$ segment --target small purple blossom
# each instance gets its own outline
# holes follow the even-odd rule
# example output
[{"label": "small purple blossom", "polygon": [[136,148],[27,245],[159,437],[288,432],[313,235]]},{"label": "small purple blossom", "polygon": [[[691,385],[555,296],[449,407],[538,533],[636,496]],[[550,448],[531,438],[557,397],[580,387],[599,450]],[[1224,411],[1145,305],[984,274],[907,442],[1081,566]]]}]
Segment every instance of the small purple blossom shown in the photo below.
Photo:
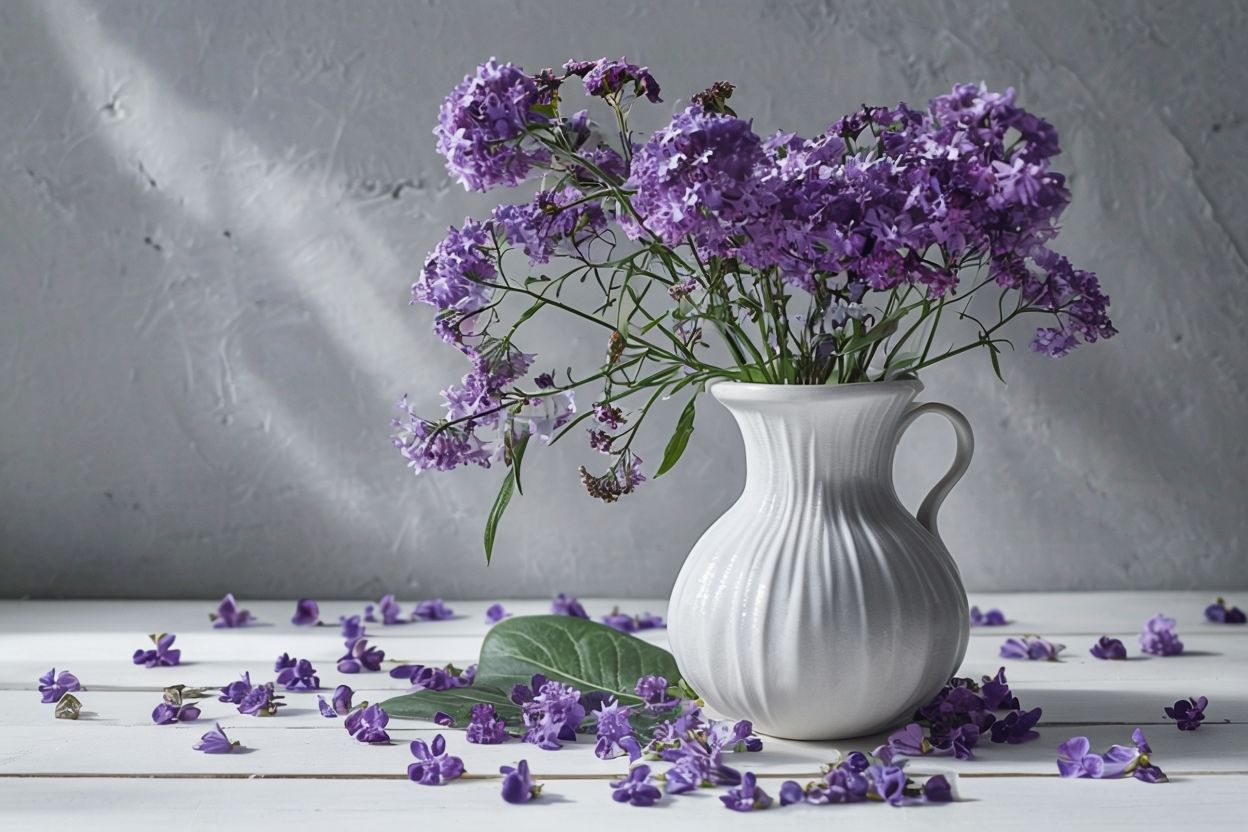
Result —
[{"label": "small purple blossom", "polygon": [[1131,737],[1136,747],[1114,745],[1103,755],[1092,753],[1089,738],[1082,736],[1074,737],[1061,744],[1058,748],[1057,766],[1061,777],[1068,778],[1110,779],[1131,776],[1148,783],[1166,782],[1167,778],[1161,769],[1152,764],[1150,757],[1152,752],[1140,728],[1136,728]]},{"label": "small purple blossom", "polygon": [[756,752],[761,751],[763,747],[762,740],[753,734],[753,726],[750,720],[740,720],[735,722],[728,720],[713,720],[708,722],[705,729],[707,742],[710,748],[723,751],[744,752]]},{"label": "small purple blossom", "polygon": [[316,671],[309,660],[303,659],[288,659],[289,663],[280,668],[276,681],[289,691],[300,690],[313,690],[320,689],[319,677],[316,675]]},{"label": "small purple blossom", "polygon": [[555,615],[565,615],[584,619],[588,619],[589,617],[579,600],[564,593],[560,593],[552,599],[551,609],[551,613]]},{"label": "small purple blossom", "polygon": [[418,739],[410,743],[410,751],[417,761],[408,765],[408,778],[423,785],[438,785],[460,777],[465,769],[461,758],[449,755],[446,751],[446,742],[443,734],[437,734],[430,747],[423,739]]},{"label": "small purple blossom", "polygon": [[514,703],[520,706],[526,730],[523,739],[545,750],[555,750],[562,747],[562,741],[575,741],[577,729],[585,716],[585,708],[581,701],[581,691],[556,681],[550,681],[540,674],[532,677],[531,686],[519,685],[514,686],[510,697]]},{"label": "small purple blossom", "polygon": [[211,754],[230,753],[240,746],[239,741],[231,741],[224,732],[219,723],[216,723],[213,729],[203,735],[198,743],[191,747],[196,750]]},{"label": "small purple blossom", "polygon": [[628,63],[627,59],[623,57],[618,60],[603,58],[596,61],[568,61],[563,68],[570,75],[577,75],[583,78],[586,92],[592,96],[604,98],[618,96],[629,85],[634,96],[644,96],[652,103],[661,103],[659,86],[647,68]]},{"label": "small purple blossom", "polygon": [[1013,711],[994,722],[991,728],[991,741],[995,743],[1017,744],[1037,738],[1040,734],[1033,729],[1041,717],[1042,709],[1037,707],[1029,711]]},{"label": "small purple blossom", "polygon": [[196,720],[201,714],[201,710],[192,703],[175,704],[168,702],[162,702],[152,711],[152,721],[156,724],[169,724]]},{"label": "small purple blossom", "polygon": [[970,623],[972,627],[987,626],[1005,626],[1008,622],[1003,612],[999,609],[994,608],[983,612],[976,606],[972,606],[970,610]]},{"label": "small purple blossom", "polygon": [[602,623],[615,629],[624,632],[632,633],[651,629],[662,628],[666,626],[663,617],[653,615],[647,612],[640,615],[631,616],[620,612],[617,606],[611,613],[601,619]]},{"label": "small purple blossom", "polygon": [[612,798],[615,802],[626,803],[636,806],[650,806],[662,799],[662,793],[659,788],[651,783],[651,769],[649,765],[641,764],[631,768],[627,777],[610,783],[613,789]]},{"label": "small purple blossom", "polygon": [[868,774],[872,783],[872,790],[877,798],[897,808],[909,804],[915,801],[905,793],[909,780],[901,766],[891,765],[871,765],[868,770]]},{"label": "small purple blossom", "polygon": [[348,685],[338,685],[335,690],[329,703],[322,696],[318,696],[318,705],[321,715],[327,718],[335,718],[349,714],[352,709],[352,700],[354,692]]},{"label": "small purple blossom", "polygon": [[516,767],[502,765],[499,770],[504,776],[502,780],[502,797],[506,802],[514,804],[526,803],[540,795],[542,787],[534,782],[531,776],[527,760],[520,760]]},{"label": "small purple blossom", "polygon": [[952,802],[954,798],[952,786],[946,777],[938,774],[931,777],[922,784],[922,796],[925,801],[934,803],[943,802]]},{"label": "small purple blossom", "polygon": [[494,603],[485,611],[485,623],[490,624],[495,624],[507,617],[511,615],[501,603]]},{"label": "small purple blossom", "polygon": [[58,675],[54,668],[40,677],[38,690],[41,694],[41,702],[45,704],[56,704],[65,693],[83,690],[78,678],[69,671],[63,671]]},{"label": "small purple blossom", "polygon": [[229,593],[223,597],[215,613],[210,613],[209,616],[214,628],[234,628],[245,627],[253,620],[250,611],[239,609],[233,594]]},{"label": "small purple blossom", "polygon": [[1150,618],[1141,632],[1139,638],[1142,652],[1153,655],[1162,656],[1171,656],[1181,654],[1185,647],[1174,630],[1176,623],[1175,619],[1161,614],[1157,614]]},{"label": "small purple blossom", "polygon": [[412,616],[412,620],[446,620],[452,618],[454,614],[452,609],[446,607],[441,597],[430,600],[422,601],[417,604]]},{"label": "small purple blossom", "polygon": [[320,622],[319,603],[313,599],[301,599],[297,601],[295,612],[290,622],[296,626],[317,626]]},{"label": "small purple blossom", "polygon": [[1207,620],[1214,623],[1231,624],[1243,624],[1248,623],[1248,617],[1241,608],[1228,606],[1223,598],[1219,597],[1205,609],[1205,615]]},{"label": "small purple blossom", "polygon": [[1176,721],[1178,729],[1182,731],[1193,731],[1198,729],[1205,718],[1204,711],[1208,704],[1208,697],[1201,696],[1199,697],[1176,701],[1172,707],[1166,707],[1164,710],[1167,717]]},{"label": "small purple blossom", "polygon": [[375,672],[380,670],[381,663],[384,659],[384,652],[379,648],[369,647],[366,638],[359,638],[348,643],[347,653],[338,660],[337,668],[339,672],[350,674],[359,673],[363,671]]},{"label": "small purple blossom", "polygon": [[348,644],[364,636],[366,629],[360,615],[340,616],[340,622],[341,634],[344,640]]},{"label": "small purple blossom", "polygon": [[390,737],[385,729],[390,717],[379,705],[369,705],[357,709],[349,714],[344,721],[344,727],[353,738],[362,743],[375,744],[386,744],[390,742]]},{"label": "small purple blossom", "polygon": [[181,651],[171,647],[177,635],[171,634],[154,634],[149,637],[155,645],[154,649],[145,649],[136,650],[133,655],[133,663],[137,665],[141,664],[148,668],[163,666],[175,666],[179,664]]},{"label": "small purple blossom", "polygon": [[1127,660],[1127,654],[1125,646],[1121,640],[1108,636],[1103,636],[1089,650],[1090,654],[1096,658],[1103,660]]},{"label": "small purple blossom", "polygon": [[387,594],[381,598],[377,605],[382,617],[382,623],[385,625],[392,625],[404,623],[401,618],[401,606],[396,602],[394,594]]},{"label": "small purple blossom", "polygon": [[667,692],[669,687],[668,681],[665,677],[652,675],[642,677],[638,680],[634,688],[634,693],[641,698],[647,707],[653,709],[664,709],[676,706],[681,702],[679,697],[669,697]]},{"label": "small purple blossom", "polygon": [[1058,654],[1064,650],[1064,645],[1055,644],[1037,636],[1026,636],[1022,638],[1008,638],[1001,646],[999,654],[1001,658],[1054,661],[1058,661]]},{"label": "small purple blossom", "polygon": [[254,686],[246,692],[238,703],[238,710],[240,714],[256,716],[275,716],[280,707],[284,706],[280,695],[276,694],[274,684],[270,682]]},{"label": "small purple blossom", "polygon": [[723,749],[689,734],[678,741],[677,747],[660,751],[660,758],[673,764],[665,773],[665,790],[672,794],[682,794],[709,785],[738,785],[742,782],[740,772],[726,765],[722,759]]},{"label": "small purple blossom", "polygon": [[494,705],[487,703],[479,703],[472,706],[470,720],[466,730],[466,738],[468,742],[476,744],[497,744],[505,742],[508,738],[505,721],[497,716]]},{"label": "small purple blossom", "polygon": [[1005,668],[1001,667],[994,677],[982,677],[980,692],[986,708],[993,711],[1006,710],[1016,710],[1020,707],[1018,699],[1012,693],[1005,675]]},{"label": "small purple blossom", "polygon": [[640,743],[629,721],[630,708],[620,706],[615,699],[603,703],[596,712],[596,732],[597,742],[594,753],[601,759],[609,759],[626,754],[632,762],[641,757]]},{"label": "small purple blossom", "polygon": [[389,674],[392,678],[407,679],[416,691],[423,690],[439,691],[470,686],[475,676],[475,664],[461,671],[453,665],[442,667],[418,665],[400,665],[390,669]]},{"label": "small purple blossom", "polygon": [[242,702],[244,698],[253,688],[252,684],[250,680],[249,672],[245,672],[242,677],[238,680],[229,684],[221,689],[221,695],[218,699],[223,702],[227,702],[238,705]]}]

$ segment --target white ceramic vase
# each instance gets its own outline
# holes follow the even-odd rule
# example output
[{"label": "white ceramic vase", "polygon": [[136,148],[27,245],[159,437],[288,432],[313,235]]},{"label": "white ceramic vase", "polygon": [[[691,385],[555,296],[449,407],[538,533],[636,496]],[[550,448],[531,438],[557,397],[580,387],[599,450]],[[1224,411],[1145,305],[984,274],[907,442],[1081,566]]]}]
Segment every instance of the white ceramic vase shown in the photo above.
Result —
[{"label": "white ceramic vase", "polygon": [[[973,447],[972,429],[960,413],[947,405],[912,401],[923,388],[917,380],[845,385],[787,386],[722,382],[709,391],[732,412],[743,434],[746,454],[746,483],[741,497],[697,542],[677,578],[669,610],[669,636],[682,675],[712,708],[729,717],[750,719],[758,731],[774,736],[805,740],[840,739],[873,733],[903,722],[953,675],[965,654],[969,633],[968,605],[958,569],[936,532],[936,513],[941,502],[968,467]],[[892,477],[894,453],[901,432],[921,413],[943,414],[954,425],[958,445],[954,462],[912,517],[897,498]]]}]

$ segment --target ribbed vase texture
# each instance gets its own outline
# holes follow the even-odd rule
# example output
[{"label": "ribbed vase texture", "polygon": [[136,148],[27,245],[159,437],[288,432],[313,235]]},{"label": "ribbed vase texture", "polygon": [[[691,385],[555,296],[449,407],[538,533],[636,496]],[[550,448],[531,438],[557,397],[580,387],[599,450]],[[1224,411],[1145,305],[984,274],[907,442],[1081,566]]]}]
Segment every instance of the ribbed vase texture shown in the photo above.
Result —
[{"label": "ribbed vase texture", "polygon": [[729,717],[752,719],[756,730],[773,736],[806,740],[838,739],[868,734],[899,724],[939,690],[961,664],[969,634],[968,604],[957,567],[937,535],[918,522],[897,499],[892,477],[894,453],[903,422],[922,386],[916,380],[839,386],[788,386],[720,383],[710,390],[734,415],[744,439],[748,475],[741,498],[699,539],[678,576],[669,607],[669,637],[683,676],[711,707]]}]

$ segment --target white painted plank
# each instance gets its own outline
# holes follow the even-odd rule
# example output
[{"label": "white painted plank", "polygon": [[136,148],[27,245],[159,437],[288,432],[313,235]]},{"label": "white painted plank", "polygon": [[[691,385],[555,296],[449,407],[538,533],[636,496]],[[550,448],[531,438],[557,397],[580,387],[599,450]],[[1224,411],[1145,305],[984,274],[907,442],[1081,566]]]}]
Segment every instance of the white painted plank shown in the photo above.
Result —
[{"label": "white painted plank", "polygon": [[[76,772],[122,774],[185,773],[386,775],[404,771],[411,758],[406,743],[436,733],[413,722],[392,723],[395,745],[372,747],[355,742],[343,731],[260,728],[265,719],[234,715],[219,720],[228,735],[254,750],[242,755],[205,755],[190,748],[210,725],[205,722],[131,728],[53,720],[40,725],[0,728],[0,774]],[[1039,739],[1016,746],[980,744],[975,761],[958,761],[945,758],[924,758],[926,764],[972,773],[1049,775],[1055,771],[1055,747],[1072,735],[1087,735],[1099,750],[1130,742],[1131,726],[1042,727]],[[1207,725],[1196,732],[1181,732],[1172,726],[1154,726],[1146,732],[1161,768],[1181,772],[1248,772],[1248,725]],[[490,771],[520,755],[529,759],[537,771],[554,774],[612,774],[626,769],[626,760],[601,761],[594,756],[592,736],[550,753],[517,741],[494,746],[469,745],[461,732],[445,732],[449,747],[473,771]],[[885,739],[881,735],[838,743],[803,743],[768,739],[762,752],[734,756],[734,766],[762,772],[813,773],[839,751],[870,750]]]},{"label": "white painted plank", "polygon": [[[657,806],[644,809],[612,802],[609,784],[599,781],[546,781],[542,799],[523,806],[510,806],[500,799],[498,781],[465,780],[438,787],[424,787],[405,781],[262,780],[0,779],[0,817],[14,830],[75,825],[100,831],[155,832],[236,829],[297,829],[301,832],[341,832],[345,829],[452,828],[458,832],[549,832],[551,828],[688,832],[713,826],[726,830],[780,830],[872,829],[886,832],[919,828],[933,832],[964,832],[968,829],[1020,832],[1044,828],[1083,830],[1175,830],[1199,821],[1203,827],[1232,829],[1242,822],[1248,776],[1180,778],[1168,784],[1148,785],[1134,781],[1061,780],[1056,778],[962,778],[958,785],[963,800],[954,804],[897,809],[877,804],[784,807],[744,815],[726,810],[716,798],[718,790],[665,799]],[[774,797],[778,781],[764,781],[764,786]]]}]

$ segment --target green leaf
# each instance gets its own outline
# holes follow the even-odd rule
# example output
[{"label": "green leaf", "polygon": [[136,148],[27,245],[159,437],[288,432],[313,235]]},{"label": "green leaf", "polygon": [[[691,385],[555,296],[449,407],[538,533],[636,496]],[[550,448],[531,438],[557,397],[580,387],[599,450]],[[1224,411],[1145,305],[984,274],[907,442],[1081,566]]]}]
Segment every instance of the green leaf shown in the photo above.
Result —
[{"label": "green leaf", "polygon": [[498,525],[512,497],[516,480],[515,468],[508,471],[488,516],[484,536],[484,543],[487,565],[490,563]]},{"label": "green leaf", "polygon": [[674,431],[667,445],[660,465],[655,474],[656,479],[672,468],[679,460],[685,451],[694,428],[695,408],[696,396],[690,398],[679,418]]},{"label": "green leaf", "polygon": [[447,691],[422,691],[399,696],[380,704],[393,717],[431,720],[438,710],[449,714],[461,725],[466,724],[472,704],[484,701],[495,705],[496,712],[513,726],[518,724],[519,710],[508,698],[514,684],[528,684],[536,673],[574,686],[584,693],[599,691],[615,697],[622,705],[641,703],[633,691],[637,680],[645,675],[665,676],[674,687],[682,683],[672,654],[633,636],[592,621],[569,616],[548,615],[509,618],[493,626],[484,641],[473,686]]}]

